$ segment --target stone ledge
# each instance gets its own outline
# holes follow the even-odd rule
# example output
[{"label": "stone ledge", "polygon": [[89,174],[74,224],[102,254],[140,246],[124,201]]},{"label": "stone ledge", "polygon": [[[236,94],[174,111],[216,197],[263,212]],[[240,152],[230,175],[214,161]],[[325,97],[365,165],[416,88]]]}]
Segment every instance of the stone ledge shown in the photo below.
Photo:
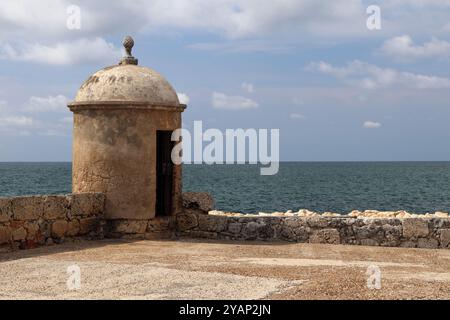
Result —
[{"label": "stone ledge", "polygon": [[0,198],[0,247],[14,249],[25,249],[47,244],[59,243],[72,238],[103,238],[103,218],[105,195],[98,193],[86,193],[82,194],[29,196],[6,198]]},{"label": "stone ledge", "polygon": [[183,208],[186,209],[197,209],[201,211],[206,214],[210,211],[214,209],[214,201],[213,197],[209,194],[204,192],[185,192],[187,193],[183,193]]},{"label": "stone ledge", "polygon": [[307,217],[293,216],[230,216],[213,214],[207,215],[206,214],[189,212],[177,216],[177,235],[184,237],[216,239],[239,240],[280,241],[359,245],[397,247],[436,248],[448,248],[450,244],[450,218],[374,218],[366,218],[362,219],[346,216],[311,216]]}]

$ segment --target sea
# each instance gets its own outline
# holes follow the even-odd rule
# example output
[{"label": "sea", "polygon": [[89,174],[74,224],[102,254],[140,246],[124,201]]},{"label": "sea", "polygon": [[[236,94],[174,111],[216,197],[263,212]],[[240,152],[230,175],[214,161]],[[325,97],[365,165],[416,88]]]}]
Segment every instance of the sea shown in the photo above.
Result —
[{"label": "sea", "polygon": [[[347,213],[353,210],[382,210],[390,211],[405,210],[412,213],[423,213],[439,211],[450,212],[450,162],[281,162],[278,174],[271,176],[260,176],[260,166],[251,164],[221,165],[183,165],[183,191],[203,191],[211,193],[216,200],[216,210],[247,213],[268,212],[307,209],[319,212]],[[65,194],[71,192],[71,163],[57,163],[39,162],[29,163],[0,163],[0,197],[45,194]]]}]

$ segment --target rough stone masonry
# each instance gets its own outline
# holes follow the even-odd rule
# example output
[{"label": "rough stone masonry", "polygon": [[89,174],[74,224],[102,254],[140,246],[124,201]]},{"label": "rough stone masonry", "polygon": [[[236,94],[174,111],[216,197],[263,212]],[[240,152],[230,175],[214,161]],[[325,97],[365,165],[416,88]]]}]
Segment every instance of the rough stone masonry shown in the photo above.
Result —
[{"label": "rough stone masonry", "polygon": [[239,240],[281,241],[376,246],[400,247],[435,248],[449,248],[450,242],[450,217],[428,217],[424,216],[403,218],[385,218],[336,216],[311,216],[307,217],[297,216],[254,216],[248,215],[232,216],[216,214],[206,214],[212,210],[212,199],[198,194],[185,194],[183,198],[184,213],[177,216],[177,235],[196,238]]},{"label": "rough stone masonry", "polygon": [[80,237],[89,238],[100,238],[103,233],[103,216],[105,196],[99,193],[84,193],[86,194],[31,196],[8,198],[0,198],[0,249],[25,249],[47,244],[59,243],[67,239]]},{"label": "rough stone masonry", "polygon": [[383,217],[315,216],[228,216],[224,214],[210,214],[214,208],[214,202],[211,196],[205,193],[183,193],[183,211],[177,215],[147,220],[134,220],[130,219],[108,220],[104,219],[105,195],[97,193],[54,196],[38,196],[7,198],[0,198],[0,247],[4,250],[31,248],[40,245],[47,245],[80,238],[96,239],[107,238],[123,238],[130,239],[193,238],[232,240],[286,241],[291,242],[338,244],[397,247],[436,248],[450,248],[450,218],[431,216],[396,218]]}]

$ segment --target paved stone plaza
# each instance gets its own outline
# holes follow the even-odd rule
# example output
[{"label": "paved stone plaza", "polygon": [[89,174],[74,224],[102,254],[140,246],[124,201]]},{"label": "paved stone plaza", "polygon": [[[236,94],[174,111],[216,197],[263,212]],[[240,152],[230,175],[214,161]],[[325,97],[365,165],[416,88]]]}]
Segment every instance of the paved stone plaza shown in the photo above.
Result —
[{"label": "paved stone plaza", "polygon": [[[103,240],[99,241],[76,242],[0,254],[0,299],[68,299],[72,298],[91,299],[105,298],[122,299],[342,299],[450,299],[450,250],[442,250],[310,244],[244,242],[213,242],[197,240],[171,241],[148,241]],[[70,276],[67,272],[67,267],[77,264],[81,271],[81,289],[68,291],[67,282]],[[379,266],[381,273],[381,289],[368,289],[367,284],[367,270],[370,265]]]}]

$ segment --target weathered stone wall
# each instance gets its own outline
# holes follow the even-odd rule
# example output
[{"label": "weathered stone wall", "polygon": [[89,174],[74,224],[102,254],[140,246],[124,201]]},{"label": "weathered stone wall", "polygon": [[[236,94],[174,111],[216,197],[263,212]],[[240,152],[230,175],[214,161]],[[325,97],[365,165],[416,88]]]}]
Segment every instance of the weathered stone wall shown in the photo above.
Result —
[{"label": "weathered stone wall", "polygon": [[96,238],[103,238],[103,217],[105,201],[105,195],[98,193],[86,193],[82,194],[62,195],[30,196],[7,198],[0,198],[0,249],[25,249],[47,244],[59,243],[67,239],[79,237]]},{"label": "weathered stone wall", "polygon": [[450,240],[450,218],[412,218],[398,219],[388,218],[378,219],[370,218],[308,217],[233,217],[190,213],[177,216],[177,235],[198,238],[237,240],[260,240],[265,241],[278,240],[282,241],[339,244],[399,247],[437,248],[449,248]]},{"label": "weathered stone wall", "polygon": [[214,206],[212,198],[206,194],[200,193],[183,194],[184,213],[177,216],[176,226],[177,236],[182,237],[234,240],[252,240],[302,242],[318,243],[364,245],[375,246],[404,247],[433,248],[450,248],[450,218],[441,217],[399,218],[363,218],[344,216],[312,216],[308,217],[292,216],[264,216],[254,217],[218,215],[207,214]]},{"label": "weathered stone wall", "polygon": [[158,217],[148,220],[135,220],[131,219],[111,220],[107,220],[105,223],[105,237],[110,238],[135,239],[166,239],[175,238],[176,234],[176,215],[171,217]]},{"label": "weathered stone wall", "polygon": [[177,226],[179,218],[182,224],[184,218],[194,216],[198,214],[205,215],[210,211],[214,209],[214,199],[208,193],[196,192],[187,192],[182,194],[182,208],[181,213],[168,217],[156,217],[152,219],[145,220],[131,219],[119,219],[106,221],[105,226],[105,236],[109,238],[142,239],[176,239],[178,232]]},{"label": "weathered stone wall", "polygon": [[47,244],[58,243],[68,239],[79,238],[99,239],[104,238],[149,239],[173,239],[185,237],[197,238],[252,241],[250,240],[301,242],[399,247],[436,248],[450,248],[450,218],[440,217],[400,218],[392,218],[317,216],[304,217],[298,216],[232,216],[208,214],[214,207],[214,201],[210,195],[203,193],[183,193],[183,212],[177,215],[146,220],[134,220],[130,219],[104,220],[105,195],[98,193],[83,194],[35,196],[8,198],[0,198],[0,250],[23,249]]}]

